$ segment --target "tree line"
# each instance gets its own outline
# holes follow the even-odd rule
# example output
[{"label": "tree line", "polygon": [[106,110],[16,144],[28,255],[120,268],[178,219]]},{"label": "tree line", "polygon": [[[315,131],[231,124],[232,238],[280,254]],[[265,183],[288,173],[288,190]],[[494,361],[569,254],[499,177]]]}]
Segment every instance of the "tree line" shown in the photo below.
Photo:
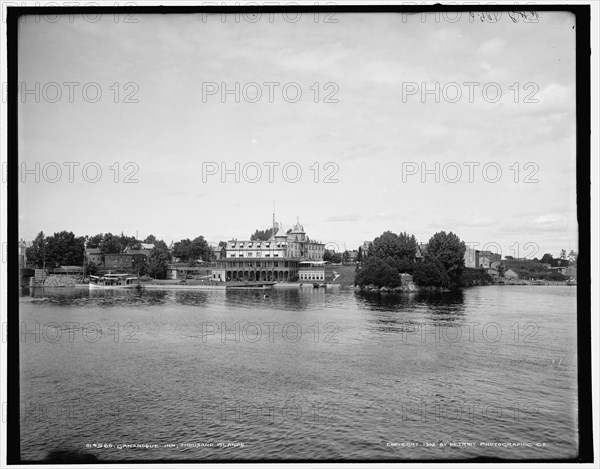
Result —
[{"label": "tree line", "polygon": [[433,235],[421,250],[414,235],[403,232],[397,234],[387,230],[381,235],[374,239],[369,249],[362,253],[363,260],[358,268],[355,283],[362,288],[369,285],[392,288],[401,286],[401,273],[410,274],[417,285],[424,287],[456,288],[462,285],[462,275],[465,268],[464,257],[466,247],[459,237],[451,232],[441,231]]},{"label": "tree line", "polygon": [[[138,240],[134,237],[122,234],[102,233],[91,236],[77,236],[72,232],[63,230],[47,237],[42,230],[36,237],[26,252],[28,261],[36,268],[56,268],[60,266],[83,266],[85,259],[85,249],[98,248],[101,256],[109,254],[121,254],[127,249],[139,251],[142,247],[142,243],[155,245],[140,268],[140,274],[149,275],[155,278],[162,278],[166,276],[167,265],[176,258],[181,262],[193,264],[200,260],[209,261],[214,258],[213,251],[203,236],[198,236],[192,240],[186,239],[174,243],[171,251],[164,241],[151,234],[143,240]],[[93,275],[99,272],[99,266],[92,262],[85,262],[86,272]]]}]

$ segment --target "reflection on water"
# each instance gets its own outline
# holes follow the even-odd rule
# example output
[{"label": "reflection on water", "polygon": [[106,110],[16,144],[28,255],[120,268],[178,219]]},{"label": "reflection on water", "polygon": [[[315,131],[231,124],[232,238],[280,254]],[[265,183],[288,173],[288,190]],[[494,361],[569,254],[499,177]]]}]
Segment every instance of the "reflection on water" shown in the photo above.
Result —
[{"label": "reflection on water", "polygon": [[[190,290],[90,290],[82,288],[24,290],[20,303],[21,341],[21,449],[24,460],[116,461],[150,460],[355,459],[412,460],[487,457],[532,459],[575,457],[578,441],[577,430],[576,289],[571,287],[476,287],[459,292],[398,295],[363,294],[352,290],[292,289],[261,291]],[[519,448],[501,446],[511,442],[531,443]],[[469,442],[471,446],[438,446],[454,442]]]},{"label": "reflection on water", "polygon": [[357,292],[357,301],[361,308],[375,312],[368,322],[371,330],[390,333],[398,332],[403,333],[413,331],[416,324],[423,324],[424,322],[441,323],[459,321],[465,317],[464,296],[463,291],[455,291],[451,292],[421,292],[414,294],[402,295],[365,292]]}]

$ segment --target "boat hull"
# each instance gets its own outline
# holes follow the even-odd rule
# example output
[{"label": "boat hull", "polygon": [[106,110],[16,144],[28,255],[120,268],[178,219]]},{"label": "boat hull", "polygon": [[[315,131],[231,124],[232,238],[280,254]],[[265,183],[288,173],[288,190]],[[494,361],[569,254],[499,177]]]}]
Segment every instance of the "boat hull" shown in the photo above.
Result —
[{"label": "boat hull", "polygon": [[94,284],[90,283],[89,286],[90,289],[99,290],[106,290],[111,289],[109,290],[118,289],[134,289],[138,286],[137,284],[123,285],[106,285]]}]

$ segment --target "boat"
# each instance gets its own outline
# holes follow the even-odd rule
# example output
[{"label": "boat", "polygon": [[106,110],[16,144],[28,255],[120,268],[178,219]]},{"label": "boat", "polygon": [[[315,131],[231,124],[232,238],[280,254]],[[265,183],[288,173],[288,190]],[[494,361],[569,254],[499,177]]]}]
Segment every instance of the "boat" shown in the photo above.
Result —
[{"label": "boat", "polygon": [[140,286],[139,278],[130,276],[127,274],[106,274],[102,276],[98,276],[90,275],[89,286],[90,289],[132,289]]}]

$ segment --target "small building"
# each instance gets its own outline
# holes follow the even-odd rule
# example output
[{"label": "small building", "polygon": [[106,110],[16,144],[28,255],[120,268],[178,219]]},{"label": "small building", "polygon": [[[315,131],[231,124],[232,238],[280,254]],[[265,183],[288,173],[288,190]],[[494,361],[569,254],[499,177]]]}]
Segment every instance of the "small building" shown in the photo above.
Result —
[{"label": "small building", "polygon": [[128,250],[126,253],[132,257],[132,270],[137,273],[147,261],[149,256],[148,251],[139,249],[141,250]]},{"label": "small building", "polygon": [[198,273],[198,267],[193,267],[186,263],[172,263],[167,265],[166,279],[185,279]]},{"label": "small building", "polygon": [[133,257],[129,254],[106,254],[104,257],[104,267],[106,270],[127,271],[133,271]]},{"label": "small building", "polygon": [[569,260],[567,259],[553,259],[550,261],[550,265],[549,270],[557,272],[563,275],[567,275],[567,270],[569,267]]},{"label": "small building", "polygon": [[53,274],[64,275],[83,275],[84,268],[81,266],[60,266],[52,271]]},{"label": "small building", "polygon": [[213,258],[214,260],[218,260],[222,258],[226,257],[226,252],[225,247],[217,245],[212,245],[211,247]]},{"label": "small building", "polygon": [[86,248],[85,251],[85,256],[88,264],[93,263],[97,265],[101,265],[103,264],[102,255],[100,248]]},{"label": "small building", "polygon": [[325,267],[327,263],[326,261],[309,261],[303,261],[299,262],[298,273],[298,281],[317,281],[326,282],[326,271]]},{"label": "small building", "polygon": [[358,250],[350,250],[352,251],[348,251],[348,261],[351,262],[356,262],[358,258]]},{"label": "small building", "polygon": [[479,268],[479,259],[480,251],[467,246],[465,251],[464,258],[465,268]]},{"label": "small building", "polygon": [[370,247],[372,246],[373,242],[374,241],[364,241],[362,245],[362,252],[364,256],[368,255]]},{"label": "small building", "polygon": [[487,274],[494,278],[498,278],[499,277],[499,273],[497,269],[491,268],[490,268],[486,270],[486,272]]},{"label": "small building", "polygon": [[508,269],[508,270],[504,272],[504,278],[510,280],[514,280],[519,278],[519,276],[516,272],[511,269]]},{"label": "small building", "polygon": [[407,285],[411,283],[413,280],[413,276],[409,274],[405,273],[400,273],[401,284],[403,285]]}]

